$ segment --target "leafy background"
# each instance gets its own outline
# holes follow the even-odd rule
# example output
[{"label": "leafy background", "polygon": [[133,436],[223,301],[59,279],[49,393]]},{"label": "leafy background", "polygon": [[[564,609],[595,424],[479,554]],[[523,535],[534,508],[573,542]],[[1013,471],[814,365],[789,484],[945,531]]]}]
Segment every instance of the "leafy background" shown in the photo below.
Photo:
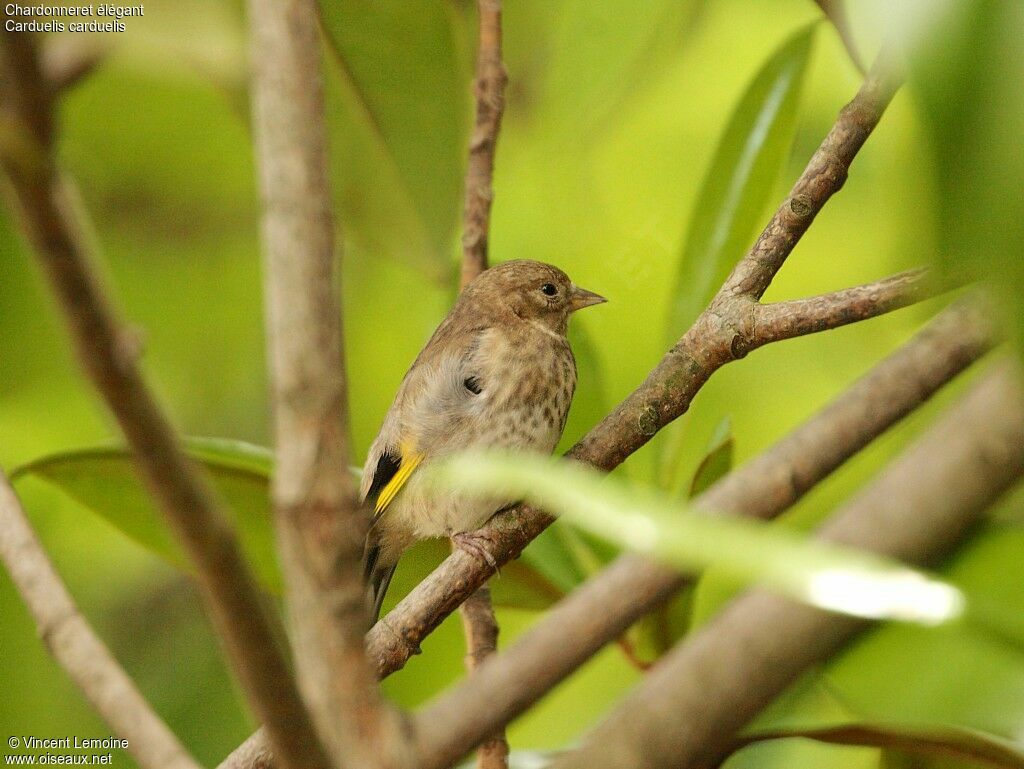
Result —
[{"label": "leafy background", "polygon": [[[799,0],[761,2],[523,0],[505,10],[508,105],[498,158],[491,257],[549,260],[612,301],[573,320],[582,378],[564,444],[569,445],[640,381],[779,201],[862,77],[814,3]],[[62,103],[60,152],[90,213],[109,284],[144,337],[149,377],[185,433],[269,444],[261,314],[258,221],[245,77],[243,4],[227,0],[164,0],[120,35],[92,41],[111,48],[103,65]],[[344,301],[354,440],[359,464],[404,371],[452,301],[475,19],[469,0],[323,0],[324,47],[334,187],[344,244]],[[161,537],[116,454],[62,455],[117,440],[111,420],[78,375],[49,300],[7,210],[0,211],[0,464],[7,469],[59,454],[18,481],[18,491],[74,595],[142,689],[203,763],[214,764],[253,728],[184,574],[121,532]],[[973,25],[952,28],[945,57],[920,57],[920,88],[899,95],[855,165],[847,186],[818,219],[765,298],[778,301],[868,281],[933,259],[983,273],[999,270],[1009,303],[1020,290],[1020,196],[1005,194],[1022,175],[1010,126],[1024,114],[1019,95],[982,65],[983,96],[958,101],[965,83],[943,71],[974,57],[1024,72],[1005,39],[1021,15],[985,0]],[[893,625],[876,629],[798,685],[760,720],[764,729],[872,721],[930,729],[956,724],[1011,739],[1024,737],[1024,653],[962,628],[929,630]],[[764,348],[715,375],[687,417],[625,463],[622,475],[685,496],[700,465],[698,483],[768,446],[913,333],[943,300],[935,300],[857,326]],[[6,574],[0,578],[0,730],[12,734],[102,736],[108,731],[46,654]],[[608,549],[569,527],[557,526],[496,580],[504,644],[529,627],[544,605],[612,556]],[[610,647],[510,728],[514,749],[541,750],[570,746],[640,675],[620,649]],[[1013,611],[1024,611],[1018,573],[1024,557],[1020,498],[1011,498],[941,572]],[[959,382],[851,462],[785,516],[784,525],[809,528],[862,483],[931,419],[964,383]],[[266,526],[263,459],[203,443],[204,458],[233,464],[217,481],[236,508],[250,553],[273,579],[272,556],[258,532]],[[402,705],[415,706],[464,674],[458,621],[448,621],[384,688]],[[880,751],[780,739],[741,750],[729,766],[908,767],[923,762]],[[632,653],[647,658],[714,611],[735,587],[713,569],[667,613],[630,632]],[[863,50],[874,51],[888,19],[880,2],[859,4],[852,23]],[[391,592],[393,601],[444,552],[427,546],[410,558]],[[992,139],[964,154],[954,102]]]}]

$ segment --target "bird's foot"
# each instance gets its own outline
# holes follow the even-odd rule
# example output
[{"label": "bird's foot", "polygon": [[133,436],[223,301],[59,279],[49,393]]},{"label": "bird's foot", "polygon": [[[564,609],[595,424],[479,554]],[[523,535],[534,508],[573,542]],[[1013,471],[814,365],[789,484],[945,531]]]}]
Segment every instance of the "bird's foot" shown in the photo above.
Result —
[{"label": "bird's foot", "polygon": [[471,532],[461,532],[451,535],[450,539],[454,546],[466,552],[492,568],[497,575],[498,571],[498,563],[491,551],[497,544],[492,534],[485,529]]}]

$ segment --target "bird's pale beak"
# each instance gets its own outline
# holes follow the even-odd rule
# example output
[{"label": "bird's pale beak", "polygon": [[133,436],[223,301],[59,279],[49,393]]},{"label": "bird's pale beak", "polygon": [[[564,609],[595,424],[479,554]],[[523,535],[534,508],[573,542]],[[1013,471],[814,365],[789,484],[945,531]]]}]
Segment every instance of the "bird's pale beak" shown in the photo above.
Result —
[{"label": "bird's pale beak", "polygon": [[573,286],[570,292],[570,297],[569,304],[571,313],[572,312],[591,306],[607,302],[607,299],[593,292],[574,286]]}]

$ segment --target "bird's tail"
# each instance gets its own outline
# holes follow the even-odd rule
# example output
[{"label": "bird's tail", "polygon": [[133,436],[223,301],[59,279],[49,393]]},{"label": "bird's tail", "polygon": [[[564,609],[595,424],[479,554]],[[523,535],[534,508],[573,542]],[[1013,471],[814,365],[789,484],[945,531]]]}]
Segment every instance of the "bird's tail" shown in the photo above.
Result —
[{"label": "bird's tail", "polygon": [[373,543],[369,537],[364,552],[364,575],[367,586],[368,599],[372,609],[371,619],[374,624],[379,617],[383,601],[392,577],[397,565],[384,565],[380,563],[379,558],[381,550],[380,546]]}]

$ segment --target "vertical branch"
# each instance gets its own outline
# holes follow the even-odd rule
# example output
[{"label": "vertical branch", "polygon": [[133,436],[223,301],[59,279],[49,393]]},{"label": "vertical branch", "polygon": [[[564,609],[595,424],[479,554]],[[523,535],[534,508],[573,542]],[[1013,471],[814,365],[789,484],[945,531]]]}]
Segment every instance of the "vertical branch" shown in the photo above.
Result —
[{"label": "vertical branch", "polygon": [[318,767],[324,763],[295,684],[279,650],[260,595],[245,564],[231,528],[208,487],[182,449],[174,429],[147,386],[138,363],[139,345],[115,312],[99,280],[70,195],[55,160],[53,107],[31,36],[15,32],[0,39],[0,111],[18,137],[18,153],[0,145],[0,162],[10,179],[10,187],[24,227],[62,311],[81,364],[113,412],[131,448],[139,473],[192,561],[208,611],[257,717],[262,721],[283,768]]},{"label": "vertical branch", "polygon": [[128,750],[143,769],[199,769],[198,765],[137,689],[134,683],[81,614],[34,532],[8,479],[0,472],[0,557],[35,621],[40,635],[52,655],[76,683],[96,710],[119,736],[128,741]]},{"label": "vertical branch", "polygon": [[476,78],[474,88],[476,99],[475,123],[471,138],[465,185],[463,251],[461,285],[464,286],[487,267],[490,214],[493,197],[492,182],[496,146],[504,108],[504,92],[507,78],[502,59],[501,0],[478,0],[479,20],[479,39]]},{"label": "vertical branch", "polygon": [[[476,76],[474,86],[476,104],[474,129],[471,137],[465,184],[464,218],[462,243],[463,253],[460,288],[464,287],[488,267],[488,254],[490,214],[493,197],[493,174],[496,146],[504,108],[504,93],[507,77],[502,60],[501,0],[478,0],[479,32]],[[471,674],[489,656],[496,651],[499,629],[492,605],[489,589],[485,583],[459,607],[467,646],[466,665]],[[507,769],[509,746],[503,729],[498,729],[478,748],[477,769]]]},{"label": "vertical branch", "polygon": [[364,651],[363,637],[369,622],[361,563],[367,521],[350,477],[346,391],[330,190],[326,171],[327,147],[315,1],[311,0],[249,0],[253,67],[253,110],[262,197],[267,326],[276,437],[276,470],[273,486],[274,507],[299,682],[318,729],[336,764],[346,767],[399,767],[406,742],[398,716],[384,704]]},{"label": "vertical branch", "polygon": [[[499,630],[492,606],[489,587],[484,585],[465,601],[460,609],[467,645],[466,663],[468,670],[472,673],[489,657],[496,652]],[[509,746],[503,728],[499,728],[479,746],[477,762],[478,769],[505,769],[508,764]]]}]

